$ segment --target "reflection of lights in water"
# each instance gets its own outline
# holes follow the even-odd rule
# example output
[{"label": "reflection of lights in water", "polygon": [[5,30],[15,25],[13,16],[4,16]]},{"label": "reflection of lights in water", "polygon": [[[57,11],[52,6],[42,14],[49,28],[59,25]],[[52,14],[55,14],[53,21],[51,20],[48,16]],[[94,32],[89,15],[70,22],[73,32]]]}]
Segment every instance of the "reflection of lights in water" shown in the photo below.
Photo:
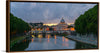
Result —
[{"label": "reflection of lights in water", "polygon": [[56,45],[56,41],[55,39],[55,43]]},{"label": "reflection of lights in water", "polygon": [[40,33],[38,36],[38,38],[42,38],[43,37]]},{"label": "reflection of lights in water", "polygon": [[67,47],[69,47],[69,44],[66,44]]},{"label": "reflection of lights in water", "polygon": [[68,48],[69,44],[67,43],[62,43],[62,46],[67,46]]},{"label": "reflection of lights in water", "polygon": [[56,40],[56,35],[54,36],[55,38]]},{"label": "reflection of lights in water", "polygon": [[56,43],[56,35],[54,36],[55,40],[55,45]]},{"label": "reflection of lights in water", "polygon": [[49,41],[49,35],[48,37],[48,43]]},{"label": "reflection of lights in water", "polygon": [[64,43],[64,37],[63,35],[62,40]]},{"label": "reflection of lights in water", "polygon": [[25,41],[26,43],[26,38]]},{"label": "reflection of lights in water", "polygon": [[[62,39],[63,43],[62,42],[62,46],[67,46],[68,47],[69,46],[68,41],[68,39],[66,37],[65,39],[63,35]],[[64,40],[65,40],[65,41],[64,42]]]},{"label": "reflection of lights in water", "polygon": [[34,40],[32,37],[31,41],[33,42]]},{"label": "reflection of lights in water", "polygon": [[64,46],[64,43],[62,43],[62,46]]},{"label": "reflection of lights in water", "polygon": [[26,40],[26,39],[22,41],[25,42],[26,42]]},{"label": "reflection of lights in water", "polygon": [[34,37],[36,36],[32,35],[33,38],[36,38]]},{"label": "reflection of lights in water", "polygon": [[49,40],[48,38],[48,42],[49,44]]},{"label": "reflection of lights in water", "polygon": [[41,42],[41,38],[43,38],[42,34],[40,34],[38,35],[39,41],[40,42]]},{"label": "reflection of lights in water", "polygon": [[65,38],[65,42],[68,42],[68,40],[69,39]]},{"label": "reflection of lights in water", "polygon": [[47,35],[48,42],[49,44],[49,41],[50,35]]}]

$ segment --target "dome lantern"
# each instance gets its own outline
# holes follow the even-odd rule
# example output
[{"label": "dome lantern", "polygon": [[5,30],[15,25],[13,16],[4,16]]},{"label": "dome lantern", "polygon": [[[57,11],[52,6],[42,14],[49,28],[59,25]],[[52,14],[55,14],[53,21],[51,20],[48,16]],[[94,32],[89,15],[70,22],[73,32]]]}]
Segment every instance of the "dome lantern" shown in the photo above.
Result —
[{"label": "dome lantern", "polygon": [[62,18],[60,22],[61,23],[65,23],[65,20]]}]

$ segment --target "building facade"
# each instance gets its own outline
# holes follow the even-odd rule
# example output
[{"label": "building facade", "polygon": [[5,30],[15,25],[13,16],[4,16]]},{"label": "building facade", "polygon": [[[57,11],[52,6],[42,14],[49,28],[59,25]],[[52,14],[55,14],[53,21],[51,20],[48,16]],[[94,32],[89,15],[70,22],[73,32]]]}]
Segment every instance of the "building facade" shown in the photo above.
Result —
[{"label": "building facade", "polygon": [[65,20],[62,18],[60,22],[56,27],[56,30],[68,30],[67,26],[68,27],[67,23],[65,23]]},{"label": "building facade", "polygon": [[53,27],[55,31],[65,31],[69,30],[74,31],[75,30],[74,27],[68,28],[69,25],[67,24],[63,18],[62,18],[60,22],[55,26],[52,26],[52,29]]}]

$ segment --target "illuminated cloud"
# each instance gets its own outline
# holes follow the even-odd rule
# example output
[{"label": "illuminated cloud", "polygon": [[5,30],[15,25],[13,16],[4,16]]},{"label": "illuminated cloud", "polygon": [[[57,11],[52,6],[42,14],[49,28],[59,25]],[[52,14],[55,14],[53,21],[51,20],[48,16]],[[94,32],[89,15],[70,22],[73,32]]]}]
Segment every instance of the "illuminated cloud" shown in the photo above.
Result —
[{"label": "illuminated cloud", "polygon": [[97,4],[87,4],[83,3],[85,4],[81,3],[42,3],[28,2],[11,2],[11,13],[27,22],[34,22],[32,23],[36,22],[51,23],[59,23],[59,22],[63,16],[63,18],[64,18],[66,23],[74,23],[75,19],[76,19],[82,14],[89,9],[96,5]]}]

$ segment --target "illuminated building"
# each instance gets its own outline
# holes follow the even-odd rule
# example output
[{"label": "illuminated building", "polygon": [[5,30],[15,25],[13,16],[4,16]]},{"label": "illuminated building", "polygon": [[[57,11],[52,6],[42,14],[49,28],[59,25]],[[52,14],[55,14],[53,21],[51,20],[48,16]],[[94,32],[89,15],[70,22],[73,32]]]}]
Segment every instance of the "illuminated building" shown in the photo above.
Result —
[{"label": "illuminated building", "polygon": [[[74,26],[75,25],[68,25],[63,18],[62,18],[59,24],[51,27],[55,30],[53,31],[65,31],[70,30],[71,31],[75,31]],[[70,28],[68,28],[68,26],[73,26]]]},{"label": "illuminated building", "polygon": [[30,25],[36,28],[39,28],[43,26],[43,23],[41,22],[39,23],[29,23]]},{"label": "illuminated building", "polygon": [[60,22],[56,27],[56,30],[68,30],[67,26],[68,27],[67,23],[65,23],[65,20],[62,18]]}]

